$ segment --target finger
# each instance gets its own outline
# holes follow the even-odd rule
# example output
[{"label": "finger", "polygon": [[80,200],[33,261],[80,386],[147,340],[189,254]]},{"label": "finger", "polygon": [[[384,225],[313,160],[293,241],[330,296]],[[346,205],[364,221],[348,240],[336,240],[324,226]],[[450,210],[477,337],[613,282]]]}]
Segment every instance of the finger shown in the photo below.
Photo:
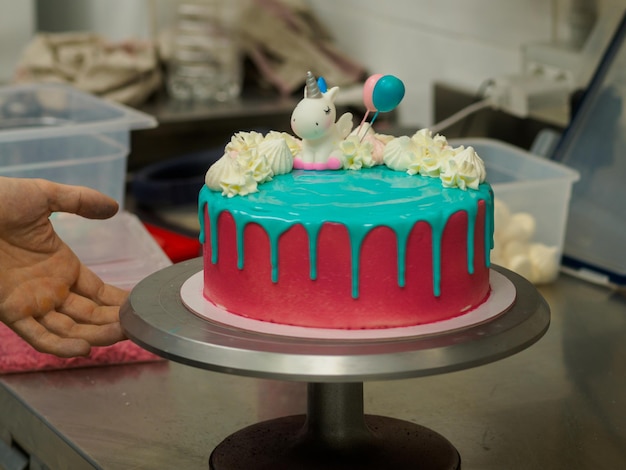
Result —
[{"label": "finger", "polygon": [[105,306],[122,306],[127,300],[129,295],[129,291],[108,284],[104,284],[98,293],[97,298],[100,303]]},{"label": "finger", "polygon": [[91,348],[89,342],[81,338],[63,338],[51,332],[33,318],[29,317],[9,325],[13,330],[36,350],[43,353],[52,354],[56,356],[66,358],[82,356],[87,356]]},{"label": "finger", "polygon": [[92,346],[107,346],[125,339],[119,322],[115,322],[102,325],[92,325],[75,323],[71,318],[64,314],[52,311],[38,320],[47,330],[63,338],[67,338],[82,339],[86,341]]},{"label": "finger", "polygon": [[84,265],[81,265],[78,277],[73,289],[74,292],[87,298],[101,305],[120,306],[125,302],[129,294],[128,291],[106,284],[94,273]]},{"label": "finger", "polygon": [[113,199],[93,189],[80,186],[66,185],[44,180],[38,180],[37,183],[48,199],[49,208],[51,212],[65,212],[77,214],[81,216],[93,219],[105,219],[115,215],[119,207],[117,202]]},{"label": "finger", "polygon": [[77,323],[86,324],[102,325],[119,321],[119,306],[98,305],[93,301],[75,293],[70,293],[63,304],[57,308],[57,311],[68,316]]}]

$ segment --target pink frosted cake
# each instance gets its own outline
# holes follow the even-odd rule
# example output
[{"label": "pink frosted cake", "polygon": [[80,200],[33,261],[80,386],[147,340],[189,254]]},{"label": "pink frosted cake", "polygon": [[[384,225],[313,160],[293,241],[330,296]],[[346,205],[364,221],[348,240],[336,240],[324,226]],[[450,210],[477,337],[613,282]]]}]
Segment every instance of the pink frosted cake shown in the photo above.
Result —
[{"label": "pink frosted cake", "polygon": [[291,124],[297,136],[274,132],[263,135],[253,132],[235,134],[226,148],[225,155],[209,169],[200,197],[199,211],[204,247],[204,273],[203,294],[206,300],[231,313],[263,321],[318,328],[363,329],[409,326],[443,320],[467,313],[489,297],[489,260],[493,231],[493,194],[485,179],[484,164],[471,148],[452,148],[443,137],[423,129],[412,136],[393,137],[377,134],[366,124],[352,132],[352,118],[342,117],[335,123],[334,88],[328,91],[312,90],[312,83],[305,94],[306,114],[301,116],[302,103],[295,109]]}]

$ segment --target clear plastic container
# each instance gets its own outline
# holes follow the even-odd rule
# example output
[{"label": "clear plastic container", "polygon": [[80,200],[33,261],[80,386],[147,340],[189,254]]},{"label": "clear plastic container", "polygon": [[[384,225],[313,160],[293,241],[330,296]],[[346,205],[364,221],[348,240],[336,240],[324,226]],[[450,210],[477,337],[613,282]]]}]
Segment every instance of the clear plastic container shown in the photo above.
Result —
[{"label": "clear plastic container", "polygon": [[[496,201],[504,203],[511,214],[529,214],[534,222],[532,239],[526,241],[549,247],[556,261],[560,261],[562,254],[573,183],[579,179],[579,173],[561,164],[536,156],[522,149],[497,140],[477,138],[452,140],[451,144],[455,146],[459,145],[472,146],[485,162],[488,182],[492,185]],[[551,282],[556,276],[559,270],[553,270],[549,275],[537,283]],[[507,228],[499,225],[496,219],[496,232]],[[500,248],[496,236],[496,246],[494,251]],[[519,272],[525,276],[527,272]]]},{"label": "clear plastic container", "polygon": [[176,22],[173,33],[172,55],[169,59],[166,82],[169,95],[176,100],[188,102],[195,101],[214,101],[223,102],[231,100],[239,96],[242,88],[242,60],[236,36],[229,23],[233,20],[229,16],[236,12],[238,2],[226,2],[222,0],[188,0],[179,2],[177,7]]},{"label": "clear plastic container", "polygon": [[65,85],[49,84],[28,85],[0,87],[0,176],[43,178],[62,183],[89,186],[114,198],[123,206],[124,200],[127,162],[131,130],[154,127],[157,123],[153,117],[118,104],[103,100]]},{"label": "clear plastic container", "polygon": [[[106,101],[64,85],[38,84],[0,88],[0,176],[43,178],[57,182],[91,187],[116,199],[124,207],[127,160],[130,149],[130,130],[154,127],[157,121],[150,116],[121,105]],[[115,217],[105,220],[88,220],[72,214],[52,214],[51,219],[56,231],[86,265],[107,282],[123,288],[131,288],[140,280],[155,271],[171,263],[137,218],[122,210]]]},{"label": "clear plastic container", "polygon": [[103,280],[108,283],[124,289],[131,289],[141,280],[156,271],[171,265],[171,261],[135,215],[122,211],[112,218],[105,220],[88,220],[65,214],[58,214],[53,220],[53,224],[58,235],[67,242],[82,262]]}]

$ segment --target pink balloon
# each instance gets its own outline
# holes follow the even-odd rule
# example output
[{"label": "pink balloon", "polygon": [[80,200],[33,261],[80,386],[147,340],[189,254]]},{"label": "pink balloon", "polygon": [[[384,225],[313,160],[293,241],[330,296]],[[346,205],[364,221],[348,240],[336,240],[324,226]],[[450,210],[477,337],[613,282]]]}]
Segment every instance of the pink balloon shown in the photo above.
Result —
[{"label": "pink balloon", "polygon": [[363,89],[363,99],[365,106],[367,110],[372,112],[377,111],[377,109],[373,102],[373,94],[375,86],[379,79],[383,77],[383,74],[373,74],[365,81]]}]

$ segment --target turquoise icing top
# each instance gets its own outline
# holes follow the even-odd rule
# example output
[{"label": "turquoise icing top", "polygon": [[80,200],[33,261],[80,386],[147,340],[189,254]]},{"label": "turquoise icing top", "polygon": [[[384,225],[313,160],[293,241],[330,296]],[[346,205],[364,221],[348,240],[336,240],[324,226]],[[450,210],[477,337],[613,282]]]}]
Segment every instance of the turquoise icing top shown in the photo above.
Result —
[{"label": "turquoise icing top", "polygon": [[[351,243],[352,296],[357,299],[359,291],[359,256],[361,244],[369,231],[378,226],[387,226],[395,232],[398,243],[398,286],[405,285],[405,257],[407,240],[413,226],[420,221],[426,221],[432,226],[433,290],[435,296],[440,296],[441,241],[444,228],[450,216],[461,209],[468,214],[467,253],[467,268],[469,273],[473,273],[474,255],[474,230],[479,200],[484,200],[487,205],[487,214],[485,232],[485,264],[489,266],[489,253],[493,245],[493,230],[492,189],[487,183],[482,183],[477,190],[464,190],[443,187],[439,178],[431,178],[394,171],[383,165],[361,170],[315,171],[295,170],[287,174],[279,175],[263,185],[258,192],[243,196],[227,197],[204,186],[199,196],[200,241],[205,244],[204,207],[209,202],[211,207],[209,223],[216,228],[219,215],[226,210],[234,217],[237,233],[238,267],[242,270],[245,263],[243,233],[247,223],[254,222],[262,226],[268,235],[270,243],[272,282],[278,281],[278,242],[280,235],[296,224],[302,224],[309,236],[310,279],[317,279],[317,236],[324,222],[337,222],[347,227]],[[218,243],[217,230],[211,230],[211,263],[217,263]]]}]

